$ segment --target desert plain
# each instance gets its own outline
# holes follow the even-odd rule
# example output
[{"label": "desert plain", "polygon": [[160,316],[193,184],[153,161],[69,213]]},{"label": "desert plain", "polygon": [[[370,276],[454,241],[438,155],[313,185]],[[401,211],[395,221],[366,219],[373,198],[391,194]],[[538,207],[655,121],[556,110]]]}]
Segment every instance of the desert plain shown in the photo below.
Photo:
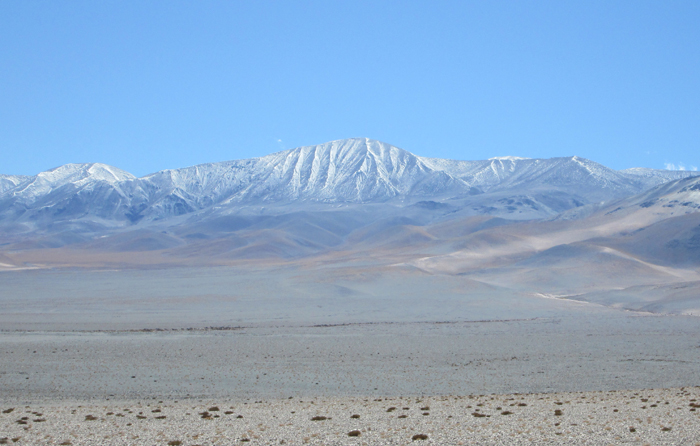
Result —
[{"label": "desert plain", "polygon": [[258,267],[252,265],[134,269],[31,269],[0,273],[3,293],[0,329],[0,442],[7,444],[152,444],[175,445],[288,444],[700,444],[700,319],[692,315],[650,313],[537,294],[481,286],[462,276],[421,275],[406,267],[384,270],[378,266],[346,268]]}]

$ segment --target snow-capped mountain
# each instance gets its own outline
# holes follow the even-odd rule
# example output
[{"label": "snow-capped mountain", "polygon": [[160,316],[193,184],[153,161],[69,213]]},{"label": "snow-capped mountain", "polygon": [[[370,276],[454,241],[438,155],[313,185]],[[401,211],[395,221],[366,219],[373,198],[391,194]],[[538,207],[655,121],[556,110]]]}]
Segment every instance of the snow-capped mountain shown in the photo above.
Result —
[{"label": "snow-capped mountain", "polygon": [[668,182],[655,187],[637,195],[627,198],[610,205],[615,208],[607,213],[612,214],[622,210],[630,210],[639,211],[643,209],[646,212],[654,215],[654,220],[658,220],[671,216],[676,216],[700,211],[700,177],[688,177]]},{"label": "snow-capped mountain", "polygon": [[186,168],[162,171],[139,178],[119,169],[101,164],[68,164],[31,177],[0,176],[0,221],[46,225],[61,221],[92,219],[126,225],[163,219],[208,209],[235,209],[243,206],[318,203],[391,203],[399,207],[423,200],[432,200],[464,203],[479,194],[479,206],[472,209],[499,209],[485,204],[491,199],[505,200],[511,213],[518,203],[542,201],[548,194],[557,196],[557,206],[542,205],[526,215],[534,218],[548,216],[571,207],[629,196],[670,180],[690,176],[692,172],[674,172],[646,169],[615,171],[592,161],[576,157],[533,159],[514,157],[499,157],[481,161],[460,161],[420,157],[388,144],[364,138],[354,138],[283,151],[259,158],[198,165]]},{"label": "snow-capped mountain", "polygon": [[302,147],[254,159],[201,165],[182,169],[163,171],[143,178],[142,183],[168,191],[180,198],[196,202],[198,197],[207,196],[207,204],[225,200],[229,203],[268,203],[298,201],[339,202],[376,202],[398,197],[468,192],[470,186],[445,172],[431,168],[423,159],[403,150],[381,142],[364,139],[351,139],[330,142],[322,145]]},{"label": "snow-capped mountain", "polygon": [[29,181],[32,177],[28,176],[24,176],[6,175],[0,174],[0,194],[1,194],[8,190],[16,188],[20,184]]},{"label": "snow-capped mountain", "polygon": [[643,177],[650,184],[658,185],[670,181],[700,175],[700,172],[690,172],[682,170],[661,170],[646,168],[632,168],[623,170],[619,172],[629,176]]},{"label": "snow-capped mountain", "polygon": [[633,194],[665,182],[694,175],[690,172],[647,169],[629,169],[621,171],[615,171],[595,162],[575,156],[546,159],[532,159],[508,156],[492,158],[485,161],[458,161],[439,159],[425,159],[427,163],[436,169],[443,170],[471,185],[490,192],[522,187],[530,190],[534,187],[549,188],[561,188],[574,191],[583,196],[587,195],[590,199],[596,199],[589,194],[599,195],[607,200],[613,197]]},{"label": "snow-capped mountain", "polygon": [[0,218],[7,220],[24,220],[50,222],[56,219],[79,218],[88,215],[105,218],[122,218],[118,211],[129,201],[120,187],[136,178],[129,173],[114,167],[96,163],[88,164],[68,164],[40,173],[33,177],[14,177],[15,186],[5,189],[0,195]]}]

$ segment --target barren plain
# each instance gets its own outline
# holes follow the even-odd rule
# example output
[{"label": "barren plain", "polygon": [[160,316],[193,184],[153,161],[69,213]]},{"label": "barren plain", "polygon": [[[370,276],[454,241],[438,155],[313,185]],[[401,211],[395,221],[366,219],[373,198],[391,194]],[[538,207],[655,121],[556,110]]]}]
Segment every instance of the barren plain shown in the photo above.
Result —
[{"label": "barren plain", "polygon": [[141,270],[36,269],[1,273],[3,296],[0,318],[0,404],[5,412],[0,417],[0,442],[19,444],[287,444],[547,444],[694,444],[700,442],[700,418],[694,407],[700,398],[700,319],[687,315],[653,314],[502,288],[457,275],[426,275],[407,267],[389,269],[369,265],[365,268],[325,268],[187,267]]}]

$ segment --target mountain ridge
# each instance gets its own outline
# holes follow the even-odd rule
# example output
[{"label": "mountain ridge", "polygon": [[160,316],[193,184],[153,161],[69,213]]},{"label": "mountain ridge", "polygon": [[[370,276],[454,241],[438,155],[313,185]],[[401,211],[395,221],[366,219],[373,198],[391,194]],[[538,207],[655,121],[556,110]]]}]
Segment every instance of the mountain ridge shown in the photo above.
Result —
[{"label": "mountain ridge", "polygon": [[464,161],[423,157],[385,143],[365,138],[353,138],[276,152],[263,157],[202,164],[184,168],[163,170],[138,178],[118,168],[98,163],[68,164],[29,177],[0,175],[0,223],[17,222],[33,226],[47,226],[56,222],[98,218],[117,226],[164,220],[204,211],[229,212],[245,206],[275,206],[291,204],[395,203],[401,205],[430,200],[456,204],[478,214],[502,214],[512,218],[538,218],[549,217],[573,207],[630,196],[670,180],[690,176],[693,172],[640,169],[617,171],[578,156],[541,159],[500,157],[479,161]]},{"label": "mountain ridge", "polygon": [[[104,204],[96,212],[56,218],[51,207],[34,214],[36,220],[0,220],[0,271],[67,268],[110,269],[143,269],[188,266],[229,266],[238,272],[249,269],[275,274],[282,268],[304,277],[310,270],[324,277],[335,270],[361,290],[369,277],[401,271],[422,277],[458,277],[520,295],[582,301],[638,311],[700,315],[700,249],[700,176],[681,178],[610,201],[577,205],[567,183],[555,184],[562,166],[578,165],[585,172],[585,161],[562,158],[533,173],[511,175],[510,181],[518,187],[482,191],[468,196],[368,202],[325,203],[300,201],[241,205],[223,202],[172,217],[131,222],[116,219],[124,209],[109,203],[114,194],[128,198],[136,179],[117,183],[123,196],[105,180],[84,192],[91,196],[99,192]],[[201,184],[188,191],[175,191],[160,180],[146,184],[161,190],[137,189],[145,194],[160,194],[165,198],[178,194],[184,201],[198,187],[206,190],[220,186],[210,168],[165,172],[175,185],[183,179],[187,186],[197,177]],[[290,165],[270,175],[295,175],[292,166],[313,164],[310,152],[291,154]],[[370,171],[376,167],[361,155],[356,161]],[[80,189],[70,200],[84,200]],[[169,202],[161,197],[156,204],[161,207]],[[387,168],[384,180],[390,180],[392,170]],[[594,180],[598,193],[606,190]]]}]

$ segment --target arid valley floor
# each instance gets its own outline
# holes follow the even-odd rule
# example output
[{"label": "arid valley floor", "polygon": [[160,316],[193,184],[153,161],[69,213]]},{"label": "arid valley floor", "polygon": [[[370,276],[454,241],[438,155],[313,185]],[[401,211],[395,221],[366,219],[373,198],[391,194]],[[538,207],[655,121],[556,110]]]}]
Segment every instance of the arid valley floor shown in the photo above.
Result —
[{"label": "arid valley floor", "polygon": [[[283,267],[271,275],[251,268],[220,267],[112,271],[100,270],[28,270],[2,274],[3,290],[17,298],[4,298],[0,322],[0,441],[7,444],[161,444],[165,445],[290,444],[700,444],[700,374],[700,318],[687,315],[662,315],[610,308],[596,304],[481,288],[468,292],[470,284],[457,276],[419,277],[409,274],[346,278],[346,288],[336,277],[328,284],[308,272]],[[357,292],[364,281],[383,299]],[[254,288],[259,298],[245,298]]]}]

